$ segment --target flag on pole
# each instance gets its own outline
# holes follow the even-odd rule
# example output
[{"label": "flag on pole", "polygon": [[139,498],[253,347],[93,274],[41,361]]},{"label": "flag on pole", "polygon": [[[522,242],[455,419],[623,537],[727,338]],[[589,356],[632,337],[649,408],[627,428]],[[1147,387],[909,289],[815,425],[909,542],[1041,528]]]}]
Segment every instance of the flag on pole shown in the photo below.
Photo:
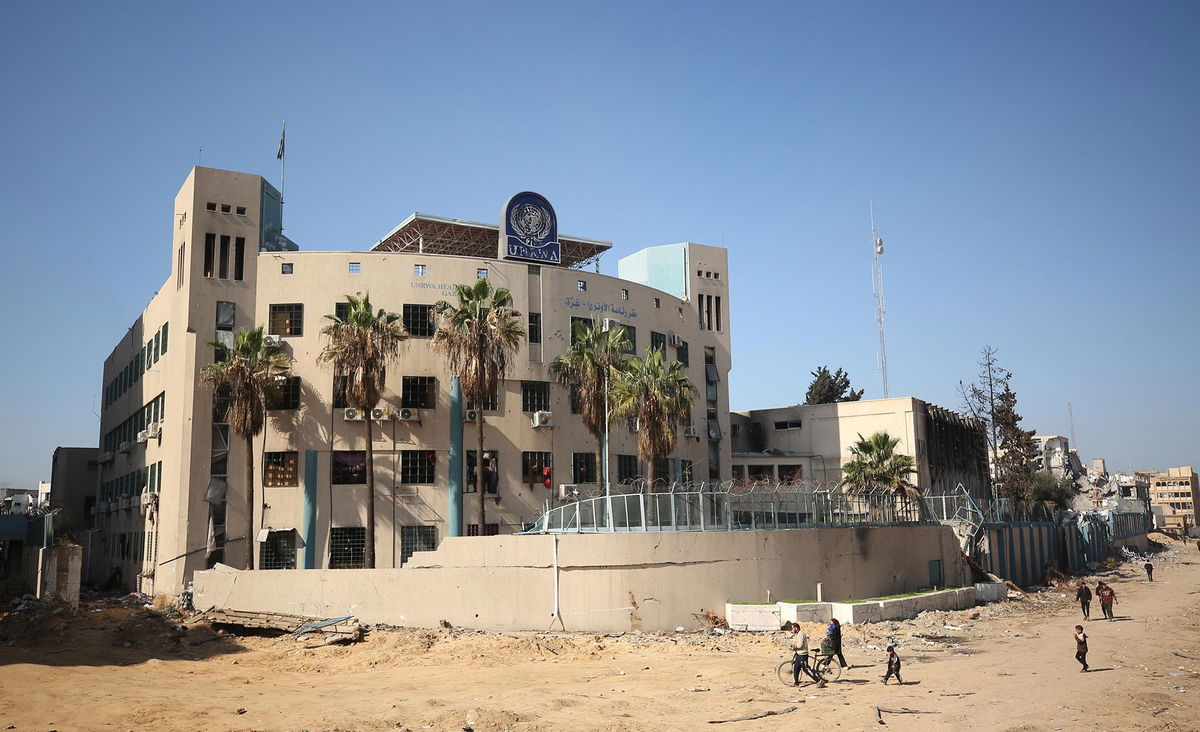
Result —
[{"label": "flag on pole", "polygon": [[285,152],[285,144],[286,126],[285,124],[282,130],[277,153],[277,160],[283,159]]}]

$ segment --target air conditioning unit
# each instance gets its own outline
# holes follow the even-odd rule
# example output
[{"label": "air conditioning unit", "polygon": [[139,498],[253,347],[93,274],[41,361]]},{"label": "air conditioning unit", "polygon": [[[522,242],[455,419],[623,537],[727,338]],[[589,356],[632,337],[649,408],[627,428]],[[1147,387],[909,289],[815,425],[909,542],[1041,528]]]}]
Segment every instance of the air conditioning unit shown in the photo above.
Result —
[{"label": "air conditioning unit", "polygon": [[552,427],[553,425],[552,421],[553,417],[552,412],[548,411],[537,411],[533,413],[532,422],[532,426],[536,428],[547,427]]},{"label": "air conditioning unit", "polygon": [[157,421],[150,423],[147,427],[146,432],[148,438],[158,438],[161,432],[161,423]]},{"label": "air conditioning unit", "polygon": [[142,430],[137,433],[137,443],[141,444],[145,444],[148,440],[148,430]]},{"label": "air conditioning unit", "polygon": [[390,408],[382,407],[376,407],[371,410],[371,419],[374,421],[389,421],[393,419],[395,415]]},{"label": "air conditioning unit", "polygon": [[119,451],[123,453],[128,453],[133,448],[133,443],[126,441],[122,441],[119,446]]},{"label": "air conditioning unit", "polygon": [[402,408],[397,412],[396,419],[404,421],[421,422],[421,417],[420,410],[411,408]]},{"label": "air conditioning unit", "polygon": [[281,336],[277,335],[264,335],[264,344],[269,345],[273,345],[277,346],[282,345],[283,341]]},{"label": "air conditioning unit", "polygon": [[463,416],[464,422],[472,423],[477,421],[478,417],[478,410],[472,409],[468,409],[464,411]]},{"label": "air conditioning unit", "polygon": [[360,422],[364,420],[363,410],[352,408],[345,408],[343,413],[344,421],[356,421]]},{"label": "air conditioning unit", "polygon": [[671,333],[668,338],[668,342],[670,346],[677,347],[684,345],[684,341],[681,336],[674,333]]},{"label": "air conditioning unit", "polygon": [[579,493],[577,484],[560,484],[558,488],[558,498],[561,500],[571,500],[578,497]]},{"label": "air conditioning unit", "polygon": [[684,436],[687,438],[699,438],[698,430],[693,426],[689,425],[684,428]]},{"label": "air conditioning unit", "polygon": [[130,497],[128,496],[121,496],[118,501],[118,508],[122,510],[129,509],[131,504]]},{"label": "air conditioning unit", "polygon": [[602,318],[602,331],[607,332],[623,324],[620,321],[614,318]]},{"label": "air conditioning unit", "polygon": [[98,462],[101,464],[105,464],[113,462],[114,457],[113,453],[109,452],[102,453]]},{"label": "air conditioning unit", "polygon": [[640,429],[640,417],[631,417],[628,421],[628,427],[631,432],[638,432]]}]

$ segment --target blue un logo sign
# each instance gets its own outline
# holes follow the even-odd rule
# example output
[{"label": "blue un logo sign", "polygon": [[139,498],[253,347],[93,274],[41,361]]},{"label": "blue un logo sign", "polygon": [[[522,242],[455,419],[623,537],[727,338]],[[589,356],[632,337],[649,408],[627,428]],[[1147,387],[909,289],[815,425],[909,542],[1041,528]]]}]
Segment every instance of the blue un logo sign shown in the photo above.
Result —
[{"label": "blue un logo sign", "polygon": [[501,246],[505,258],[552,264],[561,264],[561,250],[557,235],[557,223],[554,209],[546,199],[537,193],[526,191],[512,196],[505,206],[500,228]]}]

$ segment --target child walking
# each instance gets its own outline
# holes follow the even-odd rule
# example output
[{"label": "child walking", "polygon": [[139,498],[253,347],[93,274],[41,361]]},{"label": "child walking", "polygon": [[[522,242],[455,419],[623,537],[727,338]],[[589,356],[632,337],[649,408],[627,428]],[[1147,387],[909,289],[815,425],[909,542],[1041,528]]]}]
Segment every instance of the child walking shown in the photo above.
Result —
[{"label": "child walking", "polygon": [[887,670],[886,674],[883,678],[883,683],[886,685],[889,679],[894,675],[899,684],[903,684],[900,673],[901,665],[901,661],[895,651],[897,644],[891,642],[887,647],[888,656],[887,663]]},{"label": "child walking", "polygon": [[1078,624],[1075,628],[1074,637],[1077,647],[1077,651],[1075,655],[1076,660],[1082,665],[1081,672],[1089,672],[1089,667],[1086,660],[1086,656],[1088,651],[1087,636],[1082,626]]}]

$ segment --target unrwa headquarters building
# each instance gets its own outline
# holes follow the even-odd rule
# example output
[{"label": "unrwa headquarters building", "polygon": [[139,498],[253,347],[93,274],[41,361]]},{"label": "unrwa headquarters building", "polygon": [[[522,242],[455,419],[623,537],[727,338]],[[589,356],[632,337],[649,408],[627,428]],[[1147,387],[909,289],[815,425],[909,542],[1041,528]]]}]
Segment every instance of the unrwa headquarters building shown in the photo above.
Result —
[{"label": "unrwa headquarters building", "polygon": [[[534,230],[551,248],[501,237],[501,227],[531,230],[558,223],[547,201],[534,193],[512,197],[498,225],[415,214],[363,251],[302,251],[283,235],[280,192],[258,175],[196,166],[173,199],[170,273],[104,362],[98,500],[90,565],[93,578],[119,567],[124,587],[152,594],[175,593],[198,571],[219,562],[242,567],[250,550],[256,569],[361,567],[366,530],[365,420],[374,420],[376,567],[399,567],[415,551],[433,549],[448,533],[450,426],[474,415],[466,409],[450,412],[450,370],[432,346],[431,306],[440,299],[455,301],[453,286],[483,279],[510,290],[526,331],[507,377],[483,408],[487,467],[495,469],[486,494],[486,524],[479,526],[474,474],[475,429],[465,429],[463,528],[468,535],[518,532],[549,507],[595,491],[599,478],[594,438],[573,411],[569,390],[554,381],[548,365],[570,345],[571,324],[578,319],[618,322],[627,329],[638,356],[657,346],[684,366],[697,392],[691,419],[679,429],[676,452],[656,466],[656,475],[675,481],[726,480],[731,476],[727,374],[731,367],[727,251],[691,242],[650,247],[618,260],[618,277],[597,273],[611,242]],[[323,321],[350,295],[368,295],[375,307],[401,314],[410,336],[388,374],[386,392],[376,409],[364,415],[346,407],[331,367],[318,361]],[[260,325],[285,345],[292,371],[248,457],[208,387],[199,384],[201,369],[214,361],[213,341],[232,342],[233,332]],[[637,451],[636,423],[620,421],[610,431],[609,473],[612,483],[632,483],[648,472]],[[256,501],[252,535],[246,533],[244,466],[253,463]]]}]

